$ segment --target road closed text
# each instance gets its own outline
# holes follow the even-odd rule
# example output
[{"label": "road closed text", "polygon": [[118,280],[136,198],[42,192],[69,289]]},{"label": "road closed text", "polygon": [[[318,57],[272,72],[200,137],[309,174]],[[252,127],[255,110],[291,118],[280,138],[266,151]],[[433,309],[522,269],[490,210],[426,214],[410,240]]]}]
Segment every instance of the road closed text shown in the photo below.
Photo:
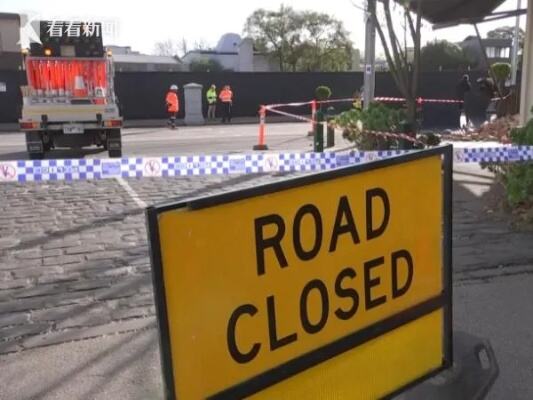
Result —
[{"label": "road closed text", "polygon": [[443,175],[443,149],[435,149],[376,163],[349,167],[195,200],[163,205],[148,211],[155,287],[163,348],[161,357],[168,373],[165,377],[174,398],[188,400],[249,398],[254,400],[289,399],[320,400],[327,396],[340,400],[381,398],[442,367],[448,341],[444,328],[450,326],[445,282],[451,282],[443,267],[450,259],[443,216],[449,205],[442,183],[451,176],[449,165]]},{"label": "road closed text", "polygon": [[[259,301],[255,300],[238,305],[228,316],[226,334],[227,352],[236,363],[245,364],[252,362],[266,352],[275,352],[327,330],[333,320],[349,322],[357,319],[360,314],[386,307],[408,293],[416,273],[416,262],[409,248],[388,248],[380,254],[371,254],[366,251],[366,246],[384,236],[396,213],[400,212],[385,189],[381,187],[374,187],[357,194],[364,197],[354,201],[353,196],[342,195],[332,200],[335,212],[325,213],[311,201],[305,202],[290,216],[271,213],[257,217],[252,221],[255,240],[255,265],[251,264],[259,281],[278,270],[282,272],[300,268],[304,269],[319,259],[324,260],[323,253],[328,253],[333,262],[320,264],[317,271],[317,276],[292,289],[290,302],[283,298],[286,293],[276,293],[272,288],[272,294]],[[260,336],[269,340],[240,340],[244,333],[249,337],[249,331],[257,331],[266,328],[267,334]],[[341,250],[353,254],[353,261],[336,262],[335,253]],[[334,217],[331,221],[324,220],[326,214]],[[356,202],[364,207],[353,207]]]}]

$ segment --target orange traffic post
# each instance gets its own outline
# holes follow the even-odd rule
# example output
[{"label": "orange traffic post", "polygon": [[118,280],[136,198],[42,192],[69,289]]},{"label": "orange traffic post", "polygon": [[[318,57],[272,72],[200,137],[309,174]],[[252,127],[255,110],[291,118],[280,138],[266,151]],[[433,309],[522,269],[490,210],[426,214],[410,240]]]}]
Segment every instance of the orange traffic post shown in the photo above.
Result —
[{"label": "orange traffic post", "polygon": [[258,144],[253,146],[253,150],[268,150],[268,148],[266,144],[265,143],[265,138],[266,112],[266,108],[263,104],[260,108],[259,112],[260,118],[259,129],[259,133]]}]

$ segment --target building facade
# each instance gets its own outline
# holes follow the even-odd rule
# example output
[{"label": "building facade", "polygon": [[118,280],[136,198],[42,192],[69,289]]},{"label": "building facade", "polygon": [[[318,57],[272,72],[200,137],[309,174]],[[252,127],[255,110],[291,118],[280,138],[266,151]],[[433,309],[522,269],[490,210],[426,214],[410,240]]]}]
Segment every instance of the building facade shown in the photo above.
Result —
[{"label": "building facade", "polygon": [[20,41],[20,32],[21,20],[19,14],[4,13],[0,13],[0,69],[5,70],[21,70],[23,67],[23,62]]},{"label": "building facade", "polygon": [[483,50],[476,36],[470,36],[465,39],[459,45],[463,50],[475,70],[487,70],[493,63],[502,62],[511,63],[512,45],[512,39],[504,39],[488,38],[482,39],[482,44],[485,49],[487,58],[489,64],[488,66],[483,56]]},{"label": "building facade", "polygon": [[253,43],[250,38],[243,38],[239,35],[234,33],[227,33],[221,37],[216,47],[212,50],[197,50],[189,51],[181,60],[186,64],[190,64],[196,62],[212,60],[218,62],[224,70],[238,72],[275,72],[280,70],[279,66],[266,55],[254,50]]},{"label": "building facade", "polygon": [[105,47],[111,52],[116,71],[123,72],[179,72],[187,70],[186,66],[177,57],[164,56],[148,55],[132,50],[130,46],[123,46],[109,45]]}]

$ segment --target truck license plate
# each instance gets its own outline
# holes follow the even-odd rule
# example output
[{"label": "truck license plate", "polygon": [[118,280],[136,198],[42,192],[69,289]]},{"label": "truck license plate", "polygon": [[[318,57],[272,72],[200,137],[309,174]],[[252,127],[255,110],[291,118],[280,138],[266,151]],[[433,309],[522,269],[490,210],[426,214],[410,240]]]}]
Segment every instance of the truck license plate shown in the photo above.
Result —
[{"label": "truck license plate", "polygon": [[63,130],[64,134],[83,134],[84,132],[83,126],[82,125],[74,124],[64,124],[63,126]]}]

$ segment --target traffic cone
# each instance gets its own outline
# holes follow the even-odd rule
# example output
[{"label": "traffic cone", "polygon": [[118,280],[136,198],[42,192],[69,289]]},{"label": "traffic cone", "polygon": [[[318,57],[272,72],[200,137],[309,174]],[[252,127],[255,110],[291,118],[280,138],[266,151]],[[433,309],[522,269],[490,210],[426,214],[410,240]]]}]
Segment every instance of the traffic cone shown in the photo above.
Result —
[{"label": "traffic cone", "polygon": [[80,75],[76,75],[74,81],[74,97],[87,97],[87,90],[84,83],[83,77]]},{"label": "traffic cone", "polygon": [[97,104],[104,104],[106,103],[105,94],[105,89],[102,87],[95,87],[95,94],[94,103]]}]

